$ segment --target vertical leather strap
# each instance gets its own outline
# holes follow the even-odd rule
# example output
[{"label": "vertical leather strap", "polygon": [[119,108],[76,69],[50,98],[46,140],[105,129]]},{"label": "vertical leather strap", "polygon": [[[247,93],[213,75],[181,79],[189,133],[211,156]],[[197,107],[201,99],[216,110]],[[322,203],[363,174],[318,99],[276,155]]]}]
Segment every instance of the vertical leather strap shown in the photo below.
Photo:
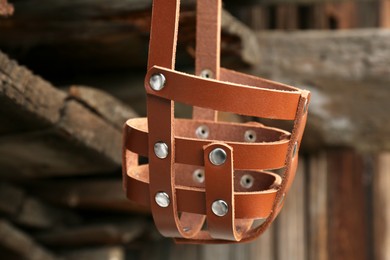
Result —
[{"label": "vertical leather strap", "polygon": [[[195,71],[195,75],[213,78],[219,81],[220,75],[220,53],[221,31],[221,18],[222,0],[197,0],[197,10],[196,33],[196,58]],[[199,107],[194,107],[193,114],[193,118],[197,119],[217,121],[217,111]]]},{"label": "vertical leather strap", "polygon": [[[147,105],[149,136],[148,147],[149,145],[149,177],[150,183],[149,187],[151,210],[155,223],[161,234],[170,237],[181,237],[190,238],[199,232],[203,224],[204,220],[203,216],[185,213],[182,214],[182,221],[180,222],[177,210],[177,202],[175,186],[175,180],[174,157],[175,153],[174,132],[174,102],[151,95],[147,95]],[[148,68],[156,65],[168,68],[174,69],[175,61],[180,4],[180,0],[153,0],[151,35],[150,38]],[[154,151],[155,144],[160,142],[165,143],[168,148],[168,154],[166,158],[162,159],[158,158]],[[169,196],[169,205],[166,207],[160,207],[155,200],[156,195],[162,192]],[[149,78],[145,78],[145,86],[149,85]]]},{"label": "vertical leather strap", "polygon": [[[211,238],[235,241],[240,240],[240,236],[236,230],[235,223],[235,216],[234,211],[235,207],[234,198],[234,177],[233,154],[233,148],[223,143],[214,143],[204,147],[205,175],[206,204],[207,220],[208,228]],[[209,156],[212,151],[217,151],[214,149],[222,149],[226,154],[226,159],[224,163],[220,165],[214,165],[210,160]],[[214,203],[216,208],[217,213],[212,210]],[[225,214],[222,216],[217,214],[219,208],[219,213]]]}]

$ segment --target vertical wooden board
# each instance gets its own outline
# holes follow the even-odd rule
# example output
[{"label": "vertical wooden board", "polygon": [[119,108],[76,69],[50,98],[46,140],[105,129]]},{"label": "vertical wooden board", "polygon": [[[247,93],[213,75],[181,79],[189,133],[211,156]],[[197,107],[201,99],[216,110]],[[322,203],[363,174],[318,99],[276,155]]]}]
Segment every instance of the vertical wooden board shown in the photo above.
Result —
[{"label": "vertical wooden board", "polygon": [[269,13],[267,12],[267,8],[261,5],[256,5],[252,7],[251,7],[250,11],[251,23],[250,25],[252,29],[256,31],[261,30],[265,30],[269,28]]},{"label": "vertical wooden board", "polygon": [[357,9],[357,17],[358,15],[357,23],[357,27],[360,28],[373,28],[378,27],[379,18],[378,13],[382,11],[380,5],[381,2],[377,1],[358,1],[357,3],[356,1]]},{"label": "vertical wooden board", "polygon": [[256,260],[273,260],[275,259],[274,248],[275,243],[274,242],[275,234],[274,236],[275,230],[273,225],[271,225],[271,227],[267,230],[256,240],[251,243],[249,248],[250,252],[250,258],[247,259]]},{"label": "vertical wooden board", "polygon": [[380,260],[386,260],[390,259],[390,194],[389,190],[390,184],[390,152],[379,154],[377,162],[377,169],[374,176],[373,185],[374,216],[374,245],[375,259]]},{"label": "vertical wooden board", "polygon": [[289,192],[286,197],[286,201],[280,215],[277,220],[277,259],[302,260],[306,260],[306,232],[305,209],[305,169],[304,160],[300,160],[299,165],[294,182]]},{"label": "vertical wooden board", "polygon": [[380,9],[379,7],[380,13],[380,17],[379,26],[383,28],[390,28],[390,0],[380,0]]},{"label": "vertical wooden board", "polygon": [[329,151],[327,155],[328,167],[327,166],[328,184],[328,243],[329,253],[328,258],[334,260],[340,260],[349,259],[360,260],[367,259],[368,251],[367,216],[367,209],[365,201],[365,191],[363,181],[363,162],[361,157],[352,150],[336,150],[334,151]]},{"label": "vertical wooden board", "polygon": [[196,245],[178,244],[172,246],[169,260],[198,260],[199,258],[199,256],[200,246]]},{"label": "vertical wooden board", "polygon": [[308,214],[309,227],[308,238],[308,249],[309,259],[324,260],[328,260],[327,245],[327,222],[328,224],[327,215],[327,167],[326,154],[322,153],[318,155],[310,157],[310,166],[308,180]]},{"label": "vertical wooden board", "polygon": [[170,259],[169,257],[171,249],[173,245],[173,244],[172,240],[168,238],[164,238],[156,241],[143,243],[143,248],[141,249],[140,258],[138,259],[145,260],[165,260]]},{"label": "vertical wooden board", "polygon": [[250,244],[246,243],[245,244],[241,244],[233,245],[230,246],[230,259],[232,260],[239,259],[243,259],[252,260],[254,259],[250,257],[251,255],[250,248]]},{"label": "vertical wooden board", "polygon": [[200,257],[199,259],[203,260],[207,260],[226,259],[230,259],[230,246],[228,245],[202,245],[201,248],[200,253]]}]

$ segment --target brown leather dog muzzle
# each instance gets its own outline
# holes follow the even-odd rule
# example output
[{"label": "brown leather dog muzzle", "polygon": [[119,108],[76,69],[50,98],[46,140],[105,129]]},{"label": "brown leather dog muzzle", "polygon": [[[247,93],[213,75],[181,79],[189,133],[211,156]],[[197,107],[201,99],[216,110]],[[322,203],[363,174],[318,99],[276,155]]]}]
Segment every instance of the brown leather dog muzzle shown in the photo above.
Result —
[{"label": "brown leather dog muzzle", "polygon": [[[131,201],[150,207],[156,226],[162,235],[175,238],[177,242],[190,243],[233,243],[250,241],[260,235],[272,222],[279,212],[296,173],[299,147],[306,122],[309,99],[309,92],[286,85],[226,69],[220,68],[221,0],[197,0],[196,76],[174,70],[180,0],[154,0],[153,5],[148,67],[145,83],[148,117],[128,120],[124,126],[123,171],[124,186],[127,196]],[[255,117],[294,121],[292,132],[265,126],[259,123],[232,123],[217,121],[217,110]],[[194,106],[193,119],[174,119],[174,101]],[[148,157],[148,164],[139,166],[139,156]],[[280,169],[278,175],[270,170]]]}]

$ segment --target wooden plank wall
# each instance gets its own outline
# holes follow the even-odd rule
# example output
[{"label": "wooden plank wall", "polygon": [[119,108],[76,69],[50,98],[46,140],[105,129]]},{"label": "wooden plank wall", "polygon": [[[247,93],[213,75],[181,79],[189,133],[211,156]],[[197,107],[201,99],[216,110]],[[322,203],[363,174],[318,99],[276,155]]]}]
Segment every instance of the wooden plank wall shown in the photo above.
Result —
[{"label": "wooden plank wall", "polygon": [[301,159],[297,175],[282,212],[269,230],[257,240],[249,244],[237,245],[176,245],[172,244],[165,256],[173,260],[185,259],[190,260],[236,259],[259,260],[325,260],[329,259],[336,260],[390,259],[390,153],[374,154],[362,154],[350,149],[332,149],[313,154],[308,157]]},{"label": "wooden plank wall", "polygon": [[364,28],[373,28],[377,27],[390,28],[390,0],[361,1],[351,0],[337,1],[309,2],[305,3],[301,2],[296,2],[263,3],[241,10],[240,18],[254,30],[295,30],[322,29],[326,30]]}]

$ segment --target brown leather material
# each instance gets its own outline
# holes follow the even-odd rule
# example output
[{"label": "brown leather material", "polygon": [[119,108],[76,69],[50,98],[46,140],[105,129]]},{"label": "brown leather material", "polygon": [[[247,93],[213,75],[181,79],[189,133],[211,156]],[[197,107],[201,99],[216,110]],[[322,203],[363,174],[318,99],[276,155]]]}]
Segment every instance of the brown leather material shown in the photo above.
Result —
[{"label": "brown leather material", "polygon": [[[201,78],[191,75],[160,67],[155,66],[147,73],[145,81],[146,90],[149,95],[155,95],[162,98],[180,102],[190,105],[204,107],[215,110],[259,117],[289,120],[295,119],[296,112],[301,92],[292,87],[285,87],[281,84],[278,89],[274,89],[272,85],[264,83],[262,79],[258,79],[257,84],[252,86]],[[160,91],[155,91],[149,87],[149,78],[154,74],[162,73],[166,79],[166,87]],[[242,100],[253,100],[256,102],[248,102],[242,103]]]},{"label": "brown leather material", "polygon": [[[206,75],[211,78],[219,80],[220,68],[220,53],[221,31],[221,20],[222,0],[216,0],[211,1],[207,0],[198,0],[197,3],[196,36],[196,46],[195,69],[195,75],[199,76],[205,71],[210,71]],[[193,119],[206,120],[217,121],[217,111],[200,107],[193,107]]]},{"label": "brown leather material", "polygon": [[[234,124],[199,121],[198,124],[204,126],[208,126],[213,135],[220,135],[219,139],[215,138],[215,140],[221,140],[233,147],[235,151],[235,169],[273,169],[282,168],[285,164],[285,159],[288,151],[289,139],[289,133],[285,131],[279,130],[272,128],[249,126]],[[175,153],[175,162],[184,164],[204,166],[203,153],[203,147],[211,142],[212,139],[207,140],[197,139],[191,135],[195,133],[195,127],[191,128],[186,123],[191,122],[187,120],[176,120],[180,126],[181,131],[188,128],[188,134],[183,136],[175,135],[175,151],[185,151],[185,153]],[[147,143],[148,130],[146,128],[146,120],[138,119],[133,119],[128,121],[125,131],[129,132],[125,144],[126,148],[133,152],[146,157],[149,153]],[[245,129],[251,130],[263,137],[259,142],[251,143],[238,142],[239,136],[235,137],[235,135],[240,134],[244,140]],[[226,137],[230,136],[235,141],[231,141]]]},{"label": "brown leather material", "polygon": [[[147,107],[148,117],[128,120],[124,127],[123,144],[123,181],[127,196],[131,201],[150,207],[157,229],[165,236],[174,238],[178,243],[234,243],[251,241],[263,232],[273,221],[283,206],[284,198],[290,189],[298,164],[298,152],[307,118],[307,109],[310,98],[309,92],[286,85],[226,69],[220,67],[220,43],[221,1],[198,0],[197,19],[196,76],[176,71],[174,67],[175,61],[180,0],[154,0],[148,65],[148,71],[145,78],[145,89],[147,93]],[[283,120],[294,120],[293,133],[252,122],[239,124],[216,121],[216,110],[251,116]],[[194,106],[193,119],[174,119],[174,101]],[[218,166],[210,162],[209,153],[216,148],[221,148],[227,153],[226,161]],[[157,73],[163,74],[166,80],[163,88],[158,91],[153,90],[149,84],[150,78]],[[217,216],[212,209],[213,202],[223,200],[227,207],[226,215]],[[155,144],[163,142],[168,149],[166,157],[159,158],[154,151]],[[164,195],[166,205],[156,203],[156,194]],[[138,165],[139,156],[148,157],[148,165]],[[199,77],[203,70],[209,71],[208,77]],[[280,175],[269,171],[273,169],[283,169]],[[257,220],[265,220],[263,224],[257,225]]]}]

